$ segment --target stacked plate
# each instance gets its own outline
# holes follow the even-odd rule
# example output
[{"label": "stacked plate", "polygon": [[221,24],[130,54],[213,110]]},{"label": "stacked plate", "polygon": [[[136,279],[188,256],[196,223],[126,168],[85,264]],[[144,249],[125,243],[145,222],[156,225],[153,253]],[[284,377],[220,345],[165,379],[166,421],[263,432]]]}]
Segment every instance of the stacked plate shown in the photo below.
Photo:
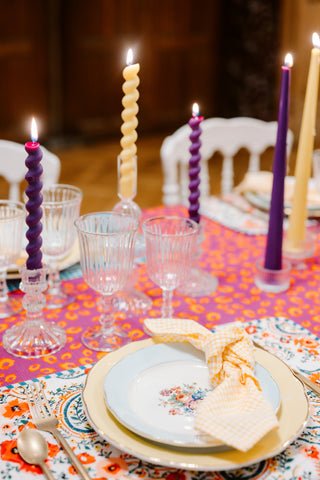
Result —
[{"label": "stacked plate", "polygon": [[[314,178],[310,178],[308,184],[307,207],[307,213],[309,218],[316,218],[320,217],[320,194],[316,188]],[[252,190],[244,191],[244,195],[249,202],[255,207],[268,212],[270,208],[271,196],[271,192],[261,192]],[[285,203],[284,207],[284,211],[286,215],[290,215],[291,211],[292,202],[294,191],[295,181],[295,177],[287,176],[285,180],[285,197],[284,199]]]},{"label": "stacked plate", "polygon": [[256,363],[255,374],[259,381],[264,395],[277,413],[280,425],[278,430],[268,433],[251,449],[245,453],[233,449],[223,444],[217,439],[203,435],[194,429],[194,422],[196,406],[211,389],[208,372],[203,353],[188,344],[162,344],[151,339],[132,343],[102,358],[89,372],[83,392],[83,400],[89,423],[103,438],[118,448],[143,460],[159,465],[186,469],[207,471],[236,469],[278,454],[301,433],[307,421],[309,413],[308,400],[303,386],[292,373],[289,367],[275,356],[258,348],[255,353]]},{"label": "stacked plate", "polygon": [[[59,262],[59,270],[61,271],[74,265],[80,261],[80,253],[78,240],[76,240],[73,246],[71,251],[63,258]],[[27,256],[26,251],[22,251],[20,257],[15,264],[10,267],[7,271],[7,280],[19,279],[21,276],[19,271],[19,267],[25,263]]]}]

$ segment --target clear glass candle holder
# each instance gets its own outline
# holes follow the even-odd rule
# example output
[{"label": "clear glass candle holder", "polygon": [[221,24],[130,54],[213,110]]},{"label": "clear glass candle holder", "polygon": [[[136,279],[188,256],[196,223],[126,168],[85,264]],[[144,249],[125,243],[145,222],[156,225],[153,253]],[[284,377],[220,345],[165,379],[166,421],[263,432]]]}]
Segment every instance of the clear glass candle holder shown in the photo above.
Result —
[{"label": "clear glass candle holder", "polygon": [[63,329],[59,326],[51,322],[47,322],[43,315],[43,309],[46,303],[45,297],[43,293],[47,287],[46,275],[47,273],[47,268],[28,270],[24,264],[20,269],[21,279],[20,289],[25,293],[22,302],[26,312],[24,320],[19,324],[14,326],[5,332],[3,339],[3,345],[6,351],[16,356],[28,358],[37,358],[54,353],[61,349],[65,344],[66,340],[66,335]]},{"label": "clear glass candle holder", "polygon": [[[135,198],[137,190],[137,158],[135,155],[133,158],[133,162],[131,171],[124,173],[122,172],[125,167],[124,163],[120,155],[117,158],[118,189],[118,197],[120,198],[120,202],[119,202],[114,206],[113,211],[124,214],[132,216],[137,219],[140,225],[141,217],[141,210],[139,206],[135,203],[133,199]],[[120,182],[126,181],[124,178],[125,174],[129,176],[127,182],[130,183],[128,196],[123,194],[123,189]]]},{"label": "clear glass candle holder", "polygon": [[282,260],[282,268],[278,270],[272,270],[264,267],[264,262],[265,261],[261,260],[256,263],[256,269],[255,284],[262,290],[271,293],[279,293],[288,289],[290,285],[290,280],[291,266],[290,261]]},{"label": "clear glass candle holder", "polygon": [[316,234],[307,229],[306,229],[304,238],[301,240],[292,240],[288,238],[286,232],[284,232],[283,245],[283,257],[290,262],[295,269],[302,269],[306,268],[305,260],[312,257],[314,255],[316,247]]}]

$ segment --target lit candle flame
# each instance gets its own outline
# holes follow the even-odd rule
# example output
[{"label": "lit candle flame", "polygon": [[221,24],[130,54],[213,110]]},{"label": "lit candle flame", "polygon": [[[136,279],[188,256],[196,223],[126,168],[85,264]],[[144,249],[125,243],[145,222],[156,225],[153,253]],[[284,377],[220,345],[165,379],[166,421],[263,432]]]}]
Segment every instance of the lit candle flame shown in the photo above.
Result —
[{"label": "lit candle flame", "polygon": [[317,48],[320,48],[320,40],[319,36],[317,32],[314,32],[312,38],[313,46]]},{"label": "lit candle flame", "polygon": [[38,140],[38,132],[36,122],[34,117],[32,118],[31,129],[31,139],[33,142],[37,142]]},{"label": "lit candle flame", "polygon": [[199,107],[197,103],[194,103],[192,109],[192,115],[194,116],[198,116],[199,114]]},{"label": "lit candle flame", "polygon": [[128,50],[127,57],[127,62],[126,60],[127,65],[132,65],[133,63],[133,52],[131,48]]},{"label": "lit candle flame", "polygon": [[287,53],[285,57],[285,61],[284,62],[285,66],[290,68],[291,67],[293,66],[293,58],[291,54],[289,53]]}]

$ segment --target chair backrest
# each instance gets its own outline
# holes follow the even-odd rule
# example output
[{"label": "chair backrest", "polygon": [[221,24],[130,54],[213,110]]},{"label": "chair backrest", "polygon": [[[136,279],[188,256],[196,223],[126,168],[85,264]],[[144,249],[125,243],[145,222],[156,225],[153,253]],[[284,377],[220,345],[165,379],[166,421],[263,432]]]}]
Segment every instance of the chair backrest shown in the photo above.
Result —
[{"label": "chair backrest", "polygon": [[[0,174],[9,184],[9,199],[17,201],[20,200],[20,184],[24,179],[27,172],[27,168],[25,165],[25,160],[27,155],[23,144],[5,140],[0,140]],[[43,154],[42,164],[43,168],[42,183],[47,186],[58,182],[61,167],[60,160],[56,155],[46,149],[45,147],[41,146]]]},{"label": "chair backrest", "polygon": [[[201,198],[206,198],[210,196],[210,187],[208,161],[215,152],[221,152],[223,159],[221,182],[221,194],[230,193],[233,187],[233,158],[241,148],[245,148],[249,153],[249,164],[248,171],[253,172],[260,171],[260,155],[269,147],[274,147],[276,143],[277,131],[277,121],[269,122],[247,117],[236,117],[232,119],[214,118],[205,119],[201,124],[201,157],[200,188]],[[164,179],[163,190],[163,204],[167,205],[182,204],[188,204],[189,188],[188,166],[190,155],[189,149],[190,143],[189,137],[191,130],[188,123],[164,139],[160,151]],[[293,132],[288,129],[287,140],[287,159],[289,159],[293,143]]]}]

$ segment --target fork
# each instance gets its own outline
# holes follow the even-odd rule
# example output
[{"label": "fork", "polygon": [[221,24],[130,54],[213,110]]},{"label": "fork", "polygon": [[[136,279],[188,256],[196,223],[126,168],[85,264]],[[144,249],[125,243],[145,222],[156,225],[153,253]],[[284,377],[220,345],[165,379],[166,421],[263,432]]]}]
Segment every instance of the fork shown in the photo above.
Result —
[{"label": "fork", "polygon": [[75,454],[66,440],[57,428],[59,422],[52,409],[44,393],[43,385],[40,382],[28,384],[24,389],[24,391],[33,421],[36,427],[40,430],[50,432],[64,449],[70,460],[83,480],[92,480],[86,469]]}]

